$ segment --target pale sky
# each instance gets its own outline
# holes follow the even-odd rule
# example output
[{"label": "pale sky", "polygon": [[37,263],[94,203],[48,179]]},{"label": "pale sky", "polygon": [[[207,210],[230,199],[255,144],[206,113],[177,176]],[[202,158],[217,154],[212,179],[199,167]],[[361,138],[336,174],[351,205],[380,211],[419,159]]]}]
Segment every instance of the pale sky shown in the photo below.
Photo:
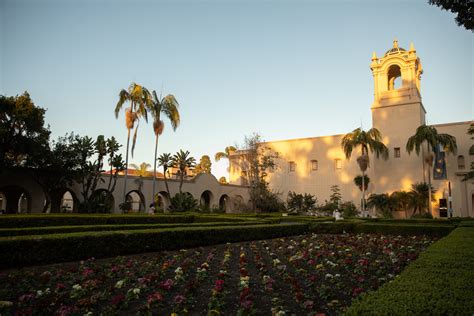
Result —
[{"label": "pale sky", "polygon": [[[347,133],[362,124],[364,128],[371,128],[370,106],[373,100],[373,82],[369,66],[373,50],[380,57],[390,48],[395,37],[406,50],[413,41],[424,70],[421,82],[421,91],[429,124],[473,120],[473,33],[455,25],[454,15],[421,1],[157,1],[82,1],[0,0],[0,94],[15,95],[28,91],[36,105],[46,108],[46,121],[51,127],[53,140],[69,132],[95,137],[100,134],[117,137],[125,154],[126,133],[123,111],[117,121],[113,113],[120,90],[135,82],[163,94],[174,94],[180,104],[181,125],[175,133],[168,122],[159,143],[159,153],[189,150],[197,160],[204,154],[212,156],[229,145],[242,143],[243,137],[257,131],[266,141]],[[135,155],[129,162],[153,164],[154,136],[151,123],[141,121]],[[227,161],[223,161],[211,166],[217,178],[226,174]]]}]

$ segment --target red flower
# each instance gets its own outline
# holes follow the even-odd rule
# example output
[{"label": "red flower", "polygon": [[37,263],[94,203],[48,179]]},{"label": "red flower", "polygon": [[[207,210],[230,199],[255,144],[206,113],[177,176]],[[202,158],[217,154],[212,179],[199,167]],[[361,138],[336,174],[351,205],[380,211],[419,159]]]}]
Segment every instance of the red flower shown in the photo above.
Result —
[{"label": "red flower", "polygon": [[125,296],[123,294],[119,294],[115,296],[111,299],[111,304],[114,305],[118,305],[125,301]]},{"label": "red flower", "polygon": [[358,287],[354,289],[352,295],[354,297],[355,297],[362,293],[363,292],[365,291],[362,288]]},{"label": "red flower", "polygon": [[223,289],[224,284],[224,280],[219,279],[217,280],[216,280],[214,289],[218,292],[221,292]]},{"label": "red flower", "polygon": [[163,300],[163,296],[158,292],[157,292],[150,294],[147,299],[148,304],[151,304],[155,302],[159,302]]},{"label": "red flower", "polygon": [[173,281],[171,279],[167,279],[167,280],[160,282],[159,287],[164,290],[169,291],[173,285]]}]

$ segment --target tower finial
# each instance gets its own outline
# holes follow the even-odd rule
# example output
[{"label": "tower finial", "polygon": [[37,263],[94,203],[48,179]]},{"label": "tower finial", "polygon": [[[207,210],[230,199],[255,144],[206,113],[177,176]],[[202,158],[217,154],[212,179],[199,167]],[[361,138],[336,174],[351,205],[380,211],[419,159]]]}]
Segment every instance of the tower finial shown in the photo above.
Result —
[{"label": "tower finial", "polygon": [[410,42],[410,45],[409,52],[415,52],[415,50],[413,42]]},{"label": "tower finial", "polygon": [[374,51],[372,55],[372,61],[377,60],[376,52]]},{"label": "tower finial", "polygon": [[398,48],[398,42],[397,38],[394,38],[393,43],[393,48]]}]

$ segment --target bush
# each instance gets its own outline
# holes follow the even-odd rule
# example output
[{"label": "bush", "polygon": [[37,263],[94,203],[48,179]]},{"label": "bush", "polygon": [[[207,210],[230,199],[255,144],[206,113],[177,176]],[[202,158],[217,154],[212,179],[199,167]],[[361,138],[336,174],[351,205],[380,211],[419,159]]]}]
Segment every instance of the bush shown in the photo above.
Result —
[{"label": "bush", "polygon": [[345,218],[355,217],[359,215],[357,208],[353,202],[346,202],[342,204],[341,203],[342,216]]},{"label": "bush", "polygon": [[171,198],[169,210],[173,212],[175,212],[194,211],[198,209],[198,202],[191,194],[187,193],[178,193],[172,198]]},{"label": "bush", "polygon": [[99,225],[130,224],[148,224],[171,223],[192,223],[194,220],[194,216],[190,215],[158,215],[154,216],[144,215],[94,215],[62,214],[48,214],[34,215],[31,214],[27,215],[8,215],[0,216],[0,228],[10,228],[33,227],[81,225]]},{"label": "bush", "polygon": [[411,218],[418,219],[433,219],[433,217],[430,213],[426,212],[422,212],[422,213],[413,214],[411,217]]},{"label": "bush", "polygon": [[290,191],[288,195],[287,202],[287,208],[290,213],[304,213],[309,212],[315,210],[316,206],[317,200],[313,195],[307,193],[303,194],[298,194],[294,192]]},{"label": "bush", "polygon": [[460,227],[444,238],[432,245],[414,262],[407,267],[399,277],[384,285],[375,292],[370,292],[358,298],[346,312],[347,315],[471,315],[474,311],[474,288],[472,284],[474,277],[474,229],[470,227]]},{"label": "bush", "polygon": [[35,236],[27,236],[0,238],[0,253],[7,254],[0,262],[0,268],[15,267],[28,265],[68,261],[84,259],[91,257],[104,257],[137,253],[177,249],[210,245],[222,243],[264,239],[282,237],[308,233],[308,224],[296,224],[261,225],[213,227],[169,228],[165,229],[105,232],[88,232]]}]

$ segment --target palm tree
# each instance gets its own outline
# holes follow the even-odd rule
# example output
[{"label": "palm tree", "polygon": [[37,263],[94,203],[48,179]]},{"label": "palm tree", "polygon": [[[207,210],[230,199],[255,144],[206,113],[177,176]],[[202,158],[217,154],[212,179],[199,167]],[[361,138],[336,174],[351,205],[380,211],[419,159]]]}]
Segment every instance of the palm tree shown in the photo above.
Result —
[{"label": "palm tree", "polygon": [[[147,89],[142,86],[135,83],[133,83],[129,86],[128,90],[122,89],[119,94],[119,100],[117,103],[115,110],[115,117],[118,118],[119,113],[124,103],[130,102],[130,107],[125,109],[125,113],[126,127],[128,132],[127,139],[126,153],[125,170],[124,189],[123,191],[124,203],[126,198],[126,194],[128,171],[128,158],[130,138],[130,132],[134,127],[135,122],[142,116],[147,122],[147,110],[151,108],[153,104],[151,95]],[[138,123],[134,133],[132,145],[132,158],[136,142],[138,125]]]},{"label": "palm tree", "polygon": [[184,179],[184,177],[186,174],[187,169],[190,168],[194,167],[196,163],[196,161],[194,157],[190,157],[190,152],[188,151],[184,152],[182,149],[173,156],[173,166],[179,169],[180,181],[179,192],[181,195],[182,191],[182,187]]},{"label": "palm tree", "polygon": [[[412,184],[411,189],[408,193],[410,197],[409,204],[413,209],[413,215],[420,209],[420,213],[424,211],[429,208],[430,203],[427,201],[434,201],[433,193],[436,193],[436,190],[428,184],[424,182]],[[431,196],[430,194],[431,191]]]},{"label": "palm tree", "polygon": [[376,154],[376,157],[382,156],[383,159],[388,159],[388,148],[383,144],[381,132],[375,128],[365,131],[360,128],[358,128],[347,134],[342,138],[341,145],[347,159],[350,159],[353,150],[360,146],[361,148],[361,155],[357,159],[362,175],[362,212],[365,213],[365,172],[369,166],[369,157],[368,155],[369,151]]},{"label": "palm tree", "polygon": [[136,172],[134,173],[140,177],[145,177],[150,176],[150,172],[148,170],[151,166],[149,163],[143,162],[139,165],[137,165],[133,163],[130,164],[130,168],[131,166]]},{"label": "palm tree", "polygon": [[457,150],[457,146],[455,137],[448,134],[438,134],[438,133],[435,127],[424,124],[418,127],[414,135],[409,138],[406,145],[406,149],[409,154],[414,150],[418,156],[419,155],[424,143],[426,143],[428,155],[423,161],[423,170],[425,163],[429,165],[428,180],[428,197],[427,197],[429,213],[432,214],[431,198],[432,194],[431,185],[431,167],[433,163],[433,155],[430,150],[436,151],[436,147],[440,145],[444,148],[445,152],[455,154]]},{"label": "palm tree", "polygon": [[[238,150],[233,146],[227,146],[224,150],[223,152],[217,152],[215,155],[215,161],[217,162],[224,158],[225,159],[229,159],[229,156],[234,152]],[[226,169],[229,171],[229,168]]]},{"label": "palm tree", "polygon": [[153,106],[150,110],[154,120],[153,125],[155,136],[155,144],[154,167],[153,190],[152,193],[153,199],[155,195],[156,181],[156,166],[157,158],[158,138],[162,133],[164,129],[164,123],[161,119],[162,114],[169,119],[174,132],[180,123],[179,105],[177,101],[174,96],[170,94],[161,99],[157,97],[156,91],[153,91]]},{"label": "palm tree", "polygon": [[395,191],[390,194],[390,198],[392,199],[394,204],[394,208],[397,210],[403,210],[405,213],[405,218],[408,218],[408,209],[410,206],[411,197],[409,192],[403,191]]},{"label": "palm tree", "polygon": [[165,184],[168,195],[168,197],[171,197],[169,187],[167,181],[167,172],[168,168],[172,167],[173,163],[173,158],[170,153],[164,153],[158,157],[157,160],[158,160],[159,166],[163,166],[163,171]]},{"label": "palm tree", "polygon": [[367,201],[367,205],[369,208],[373,208],[377,210],[383,217],[392,217],[392,212],[395,206],[394,201],[389,194],[385,193],[381,193],[383,194],[372,194],[368,197]]}]

